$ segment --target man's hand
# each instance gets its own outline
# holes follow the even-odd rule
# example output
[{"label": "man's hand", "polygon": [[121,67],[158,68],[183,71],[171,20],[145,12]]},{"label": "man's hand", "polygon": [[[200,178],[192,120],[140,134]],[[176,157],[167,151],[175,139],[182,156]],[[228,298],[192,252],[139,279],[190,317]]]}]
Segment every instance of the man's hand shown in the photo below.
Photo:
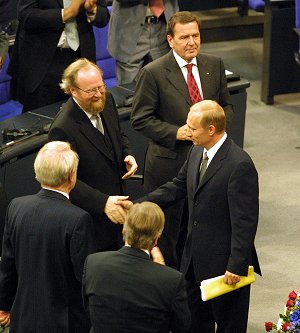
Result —
[{"label": "man's hand", "polygon": [[118,224],[118,223],[122,224],[124,223],[127,212],[126,211],[121,204],[122,201],[129,201],[126,199],[130,198],[127,196],[109,196],[109,197],[106,203],[104,210],[105,213],[108,217],[113,223]]},{"label": "man's hand", "polygon": [[122,179],[127,179],[134,175],[138,167],[138,166],[135,159],[132,155],[127,155],[124,160],[124,161],[126,165],[127,173],[124,175],[123,175]]},{"label": "man's hand", "polygon": [[84,5],[85,10],[88,12],[96,14],[97,6],[97,0],[85,0]]},{"label": "man's hand", "polygon": [[240,276],[235,274],[228,271],[226,271],[224,277],[224,281],[225,283],[230,285],[235,284],[240,281]]},{"label": "man's hand", "polygon": [[165,265],[164,257],[163,257],[162,253],[159,248],[160,247],[154,246],[156,247],[153,247],[151,251],[151,255],[153,262],[158,263],[162,265]]},{"label": "man's hand", "polygon": [[76,17],[78,14],[80,8],[85,2],[85,0],[73,0],[69,7],[65,8],[64,7],[63,14],[63,21],[66,22],[70,19]]},{"label": "man's hand", "polygon": [[128,210],[133,206],[133,202],[129,200],[123,199],[121,200],[117,200],[116,204],[119,205],[127,211]]},{"label": "man's hand", "polygon": [[10,325],[10,312],[6,311],[4,311],[0,310],[0,325],[6,327]]},{"label": "man's hand", "polygon": [[186,123],[185,125],[182,125],[184,126],[178,128],[176,136],[176,140],[191,140],[191,138],[187,136],[188,131],[188,127]]}]

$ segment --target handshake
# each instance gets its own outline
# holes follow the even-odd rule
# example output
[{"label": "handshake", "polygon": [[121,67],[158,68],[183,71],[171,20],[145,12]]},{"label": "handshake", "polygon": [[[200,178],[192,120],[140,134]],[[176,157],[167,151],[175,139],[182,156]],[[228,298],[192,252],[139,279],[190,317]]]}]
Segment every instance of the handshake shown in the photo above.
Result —
[{"label": "handshake", "polygon": [[105,206],[104,211],[105,213],[112,222],[116,224],[124,224],[126,215],[127,215],[127,212],[133,205],[132,201],[128,200],[129,196],[109,196]]}]

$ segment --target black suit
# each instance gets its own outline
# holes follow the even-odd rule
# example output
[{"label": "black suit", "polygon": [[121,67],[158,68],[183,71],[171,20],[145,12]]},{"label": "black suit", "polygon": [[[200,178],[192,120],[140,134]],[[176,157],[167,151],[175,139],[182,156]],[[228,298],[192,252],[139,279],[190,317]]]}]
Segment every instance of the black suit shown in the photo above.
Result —
[{"label": "black suit", "polygon": [[147,333],[165,333],[174,332],[183,333],[188,331],[190,319],[183,275],[177,271],[166,266],[151,262],[148,254],[141,250],[123,246],[118,252],[103,252],[88,256],[85,264],[83,280],[83,292],[85,307],[89,312],[94,333],[119,333],[123,332],[134,333],[140,332]]},{"label": "black suit", "polygon": [[[174,181],[167,183],[148,195],[142,200],[150,200],[164,207],[188,195],[189,213],[188,232],[180,269],[192,283],[198,286],[202,280],[224,274],[226,270],[239,275],[247,275],[248,266],[253,264],[256,272],[261,273],[254,245],[254,239],[256,232],[258,220],[258,178],[256,169],[250,157],[237,145],[227,138],[219,149],[209,165],[200,185],[199,184],[199,168],[201,163],[203,148],[195,146],[191,148],[186,161]],[[237,295],[246,291],[242,287],[240,291],[236,291],[208,302],[213,308],[213,319],[218,322],[219,332],[238,333],[246,332],[249,296],[248,291],[243,299]],[[229,313],[235,311],[235,313],[227,315],[224,309]]]},{"label": "black suit", "polygon": [[[95,43],[93,31],[93,23],[98,27],[104,27],[109,22],[109,14],[105,0],[98,0],[97,14],[95,19],[92,24],[87,21],[86,11],[82,7],[76,18],[77,28],[79,37],[80,47],[76,52],[70,49],[64,49],[59,52],[58,44],[62,33],[65,27],[62,17],[63,0],[19,0],[18,8],[19,26],[14,47],[9,69],[9,73],[18,81],[19,98],[22,103],[29,104],[25,109],[30,109],[29,105],[36,107],[53,103],[66,97],[61,93],[62,98],[55,100],[55,95],[52,102],[49,93],[49,89],[53,84],[59,92],[58,85],[60,81],[63,69],[77,58],[81,57],[85,57],[94,62],[96,57]],[[52,83],[44,94],[44,104],[40,105],[36,105],[34,101],[27,100],[47,77],[54,79]],[[56,74],[52,69],[58,65],[57,62],[63,62],[62,72]]]},{"label": "black suit", "polygon": [[112,145],[111,150],[105,143],[104,136],[94,127],[87,116],[71,98],[63,105],[61,110],[54,119],[49,132],[49,141],[57,140],[66,141],[70,143],[79,156],[78,180],[74,189],[70,194],[70,198],[73,203],[90,212],[94,220],[95,234],[97,241],[98,250],[113,249],[118,249],[121,245],[121,226],[115,224],[108,219],[104,212],[104,208],[109,195],[124,195],[123,183],[121,177],[125,172],[125,166],[124,159],[130,152],[126,135],[121,131],[118,114],[115,104],[111,94],[107,92],[105,108],[101,114],[104,124]]},{"label": "black suit", "polygon": [[9,205],[4,233],[2,259],[0,265],[0,310],[11,310],[11,320],[10,333],[42,332],[47,333],[58,332],[62,333],[89,332],[90,324],[83,308],[81,294],[81,283],[83,267],[86,256],[95,251],[92,235],[92,220],[89,214],[78,207],[72,205],[64,195],[53,191],[43,189],[38,194],[14,199]]},{"label": "black suit", "polygon": [[[187,153],[191,145],[191,141],[182,141],[176,140],[177,129],[186,123],[187,115],[192,104],[185,79],[171,50],[168,54],[150,63],[142,69],[135,92],[131,120],[133,128],[151,140],[145,157],[144,182],[146,189],[151,191],[175,177],[186,159]],[[233,111],[229,101],[229,96],[223,63],[221,59],[210,55],[199,54],[197,58],[198,67],[203,93],[203,98],[217,101],[224,108],[229,125],[233,115]],[[167,221],[160,244],[167,263],[176,267],[174,260],[174,253],[180,221],[182,202],[168,210],[166,217]]]}]

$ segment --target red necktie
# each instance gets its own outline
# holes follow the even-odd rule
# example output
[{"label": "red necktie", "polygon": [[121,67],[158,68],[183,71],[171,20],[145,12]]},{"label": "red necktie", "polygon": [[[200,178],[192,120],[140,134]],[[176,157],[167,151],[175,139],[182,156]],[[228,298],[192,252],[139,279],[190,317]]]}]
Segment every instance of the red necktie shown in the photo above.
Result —
[{"label": "red necktie", "polygon": [[191,98],[192,103],[194,104],[203,100],[201,95],[195,79],[192,73],[192,68],[193,64],[186,64],[188,73],[187,78],[187,82],[189,94]]},{"label": "red necktie", "polygon": [[154,16],[158,17],[162,16],[161,15],[164,11],[164,4],[163,0],[150,0],[149,3],[149,7]]}]

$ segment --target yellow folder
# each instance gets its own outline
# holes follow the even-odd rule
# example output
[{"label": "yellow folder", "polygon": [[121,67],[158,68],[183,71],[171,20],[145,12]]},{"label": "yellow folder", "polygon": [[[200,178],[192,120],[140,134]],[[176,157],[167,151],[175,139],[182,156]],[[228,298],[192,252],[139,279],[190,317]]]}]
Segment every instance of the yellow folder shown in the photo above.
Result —
[{"label": "yellow folder", "polygon": [[203,301],[206,301],[211,299],[222,295],[240,288],[255,282],[255,279],[254,270],[253,266],[249,266],[248,271],[248,276],[241,276],[239,282],[235,284],[231,285],[226,284],[224,281],[224,275],[202,281],[200,286],[201,292],[201,297]]}]

